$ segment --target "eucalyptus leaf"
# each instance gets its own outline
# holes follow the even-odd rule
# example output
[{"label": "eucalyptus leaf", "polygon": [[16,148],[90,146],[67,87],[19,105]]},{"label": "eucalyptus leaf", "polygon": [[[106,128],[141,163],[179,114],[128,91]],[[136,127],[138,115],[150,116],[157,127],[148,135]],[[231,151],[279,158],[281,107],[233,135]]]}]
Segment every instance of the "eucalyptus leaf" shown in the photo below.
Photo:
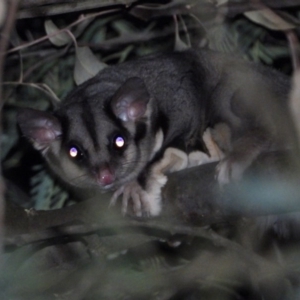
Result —
[{"label": "eucalyptus leaf", "polygon": [[101,28],[96,32],[95,33],[91,39],[91,42],[96,44],[105,41],[107,32],[107,28],[106,27],[102,27],[104,28]]},{"label": "eucalyptus leaf", "polygon": [[134,47],[134,45],[129,45],[121,51],[117,52],[114,53],[106,57],[105,56],[105,61],[113,60],[114,59],[118,59],[119,64],[120,63],[124,61],[125,61],[129,54],[133,51]]},{"label": "eucalyptus leaf", "polygon": [[179,52],[182,51],[189,49],[190,48],[185,42],[184,43],[180,37],[179,31],[179,27],[176,17],[175,20],[175,41],[174,50]]},{"label": "eucalyptus leaf", "polygon": [[131,33],[138,32],[137,27],[136,29],[133,25],[133,23],[120,19],[122,20],[117,20],[112,23],[112,27],[121,35],[123,34],[127,34]]},{"label": "eucalyptus leaf", "polygon": [[117,18],[115,17],[117,16],[113,15],[108,17],[94,20],[88,27],[84,33],[81,38],[82,41],[90,41],[95,42],[99,40],[99,32],[101,32],[100,35],[102,38],[102,34],[105,33],[104,37],[103,35],[103,40],[105,40],[106,33],[108,28],[107,24]]},{"label": "eucalyptus leaf", "polygon": [[34,203],[34,208],[38,210],[41,209],[46,209],[50,207],[50,203],[51,195],[53,184],[53,180],[42,167],[42,166],[36,166],[36,171],[40,167],[40,169],[37,174],[36,174],[31,178],[30,182],[32,187],[30,193]]},{"label": "eucalyptus leaf", "polygon": [[[65,32],[63,31],[59,33],[48,38],[53,45],[60,47],[60,46],[64,46],[71,42],[72,40],[70,36]],[[52,20],[46,20],[44,24],[45,30],[47,34],[47,35],[51,35],[54,33],[59,31],[60,29],[54,24]]]},{"label": "eucalyptus leaf", "polygon": [[133,45],[131,45],[127,46],[122,52],[119,53],[121,54],[119,59],[119,63],[120,63],[124,62],[132,51],[133,51],[134,47]]},{"label": "eucalyptus leaf", "polygon": [[290,55],[290,52],[288,47],[278,46],[271,46],[265,49],[269,53],[271,57],[276,58],[282,57],[286,57]]},{"label": "eucalyptus leaf", "polygon": [[165,44],[159,43],[153,43],[145,45],[142,45],[135,49],[135,53],[139,56],[149,55],[149,54],[162,52],[166,50],[167,47],[167,45],[170,50],[172,48],[174,44],[173,41],[169,40]]},{"label": "eucalyptus leaf", "polygon": [[266,32],[263,27],[257,26],[250,26],[255,28],[249,28],[244,32],[240,32],[238,35],[239,43],[243,48],[245,51],[249,51],[249,48],[258,40],[264,40],[265,36],[266,36]]},{"label": "eucalyptus leaf", "polygon": [[77,85],[78,85],[84,82],[93,77],[107,66],[105,63],[99,61],[95,55],[93,53],[88,47],[77,47],[76,50],[76,56],[74,74],[74,78]]},{"label": "eucalyptus leaf", "polygon": [[81,21],[77,26],[74,32],[74,36],[77,38],[83,34],[88,26],[94,21],[94,18],[85,18],[84,14],[83,16],[82,14],[79,18]]},{"label": "eucalyptus leaf", "polygon": [[289,22],[288,22],[282,18],[280,16],[270,9],[266,8],[266,9],[259,10],[247,12],[243,14],[252,21],[265,27],[274,30],[285,30],[294,29],[295,25]]},{"label": "eucalyptus leaf", "polygon": [[44,209],[43,210],[59,208],[63,207],[66,202],[68,198],[68,193],[59,186],[42,165],[33,165],[33,170],[38,172],[30,179],[31,188],[30,192],[32,200],[34,204],[33,207],[38,210]]},{"label": "eucalyptus leaf", "polygon": [[187,44],[183,42],[179,36],[180,35],[176,35],[175,38],[175,45],[174,50],[177,51],[183,51],[188,49],[189,48]]}]

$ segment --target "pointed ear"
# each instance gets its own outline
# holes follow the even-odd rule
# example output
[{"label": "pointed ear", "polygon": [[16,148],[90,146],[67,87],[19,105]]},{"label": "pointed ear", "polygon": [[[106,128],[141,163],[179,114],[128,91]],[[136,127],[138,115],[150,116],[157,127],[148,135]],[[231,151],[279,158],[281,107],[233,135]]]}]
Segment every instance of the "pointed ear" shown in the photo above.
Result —
[{"label": "pointed ear", "polygon": [[48,148],[52,142],[58,138],[62,134],[61,125],[58,119],[51,114],[50,113],[28,108],[24,108],[19,110],[17,116],[17,121],[20,127],[23,134],[32,141],[34,147],[38,150],[44,150]]},{"label": "pointed ear", "polygon": [[130,121],[135,121],[141,117],[145,116],[147,109],[147,105],[149,101],[150,96],[145,85],[143,79],[136,77],[132,77],[125,82],[117,91],[113,97],[111,103],[114,114],[120,119],[125,122]]}]

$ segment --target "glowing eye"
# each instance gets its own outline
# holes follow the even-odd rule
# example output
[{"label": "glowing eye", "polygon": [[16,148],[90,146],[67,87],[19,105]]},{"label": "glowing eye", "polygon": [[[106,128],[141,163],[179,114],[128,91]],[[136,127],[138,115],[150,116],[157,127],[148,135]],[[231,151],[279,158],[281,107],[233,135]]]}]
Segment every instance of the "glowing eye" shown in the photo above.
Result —
[{"label": "glowing eye", "polygon": [[71,147],[69,151],[70,156],[74,158],[78,157],[79,153],[79,152],[76,147]]},{"label": "glowing eye", "polygon": [[124,146],[125,142],[124,138],[120,136],[119,136],[115,138],[115,146],[118,148],[122,148]]},{"label": "glowing eye", "polygon": [[80,147],[73,145],[72,144],[69,148],[68,153],[71,158],[75,160],[80,161],[84,158],[84,154],[83,151],[81,151]]}]

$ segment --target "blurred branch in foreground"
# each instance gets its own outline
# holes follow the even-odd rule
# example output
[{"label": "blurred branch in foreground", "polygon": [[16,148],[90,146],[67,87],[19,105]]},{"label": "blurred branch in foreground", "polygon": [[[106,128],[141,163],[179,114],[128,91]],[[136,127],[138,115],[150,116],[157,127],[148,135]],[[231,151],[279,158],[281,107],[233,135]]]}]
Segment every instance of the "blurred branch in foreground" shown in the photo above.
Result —
[{"label": "blurred branch in foreground", "polygon": [[[199,225],[203,226],[225,221],[234,216],[255,218],[260,216],[282,214],[293,212],[300,210],[300,188],[298,184],[300,175],[294,170],[285,154],[275,152],[262,155],[246,174],[245,178],[242,182],[234,183],[221,188],[214,178],[216,164],[212,163],[170,174],[167,184],[163,189],[164,203],[163,216],[153,220],[154,224],[161,221],[179,224]],[[128,226],[128,218],[120,218],[121,211],[119,207],[107,210],[110,194],[104,194],[66,208],[56,210],[44,211],[26,210],[8,204],[6,216],[7,233],[26,233],[35,232],[57,226],[69,224],[78,224],[87,223],[100,228],[108,226],[113,226],[111,213],[118,215],[116,225]],[[143,217],[140,222],[148,222]]]}]

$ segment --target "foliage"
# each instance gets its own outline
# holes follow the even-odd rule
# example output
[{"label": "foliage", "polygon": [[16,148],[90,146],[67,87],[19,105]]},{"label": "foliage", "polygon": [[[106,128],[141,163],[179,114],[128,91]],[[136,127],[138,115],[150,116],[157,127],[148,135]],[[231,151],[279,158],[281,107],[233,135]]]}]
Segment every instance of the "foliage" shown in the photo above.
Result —
[{"label": "foliage", "polygon": [[[32,207],[36,209],[52,209],[66,206],[72,200],[64,189],[50,174],[38,154],[33,151],[17,130],[16,115],[18,107],[31,107],[43,110],[52,109],[61,101],[74,86],[93,76],[108,64],[119,63],[135,57],[157,52],[180,51],[191,46],[205,47],[242,56],[253,61],[275,66],[288,74],[292,72],[289,50],[283,30],[292,29],[297,25],[300,8],[296,7],[294,12],[287,19],[288,10],[281,9],[281,14],[250,12],[230,18],[223,16],[207,18],[204,14],[178,12],[171,15],[162,9],[161,15],[146,20],[133,13],[122,11],[106,14],[105,10],[83,15],[72,13],[45,18],[17,20],[16,29],[11,38],[12,44],[6,60],[4,87],[5,106],[3,111],[2,160],[4,176],[15,184],[31,197]],[[256,255],[241,249],[234,254],[235,241],[229,247],[215,244],[216,240],[212,238],[178,236],[178,240],[170,235],[156,236],[153,232],[149,235],[139,230],[129,233],[119,228],[111,228],[113,235],[98,231],[68,236],[62,234],[58,237],[26,244],[21,247],[8,247],[5,256],[6,275],[1,282],[2,299],[58,299],[196,299],[204,297],[211,299],[255,299],[261,296],[271,299],[273,294],[282,292],[281,287],[292,290],[292,284],[287,288],[282,282],[281,269],[266,261],[258,267],[266,266],[263,274],[251,267],[260,263]],[[295,262],[293,275],[298,275],[299,253],[292,247],[287,256],[291,265]],[[276,284],[265,291],[263,284],[256,286],[258,279],[271,282]],[[153,4],[146,8],[155,12],[164,5]],[[266,251],[270,251],[274,256],[281,252],[269,246]],[[235,255],[248,257],[236,261]],[[180,1],[170,1],[180,7]],[[20,179],[21,175],[26,169],[26,176]],[[14,284],[6,287],[6,282]],[[31,46],[34,40],[40,41]],[[22,206],[28,207],[25,201]]]}]

